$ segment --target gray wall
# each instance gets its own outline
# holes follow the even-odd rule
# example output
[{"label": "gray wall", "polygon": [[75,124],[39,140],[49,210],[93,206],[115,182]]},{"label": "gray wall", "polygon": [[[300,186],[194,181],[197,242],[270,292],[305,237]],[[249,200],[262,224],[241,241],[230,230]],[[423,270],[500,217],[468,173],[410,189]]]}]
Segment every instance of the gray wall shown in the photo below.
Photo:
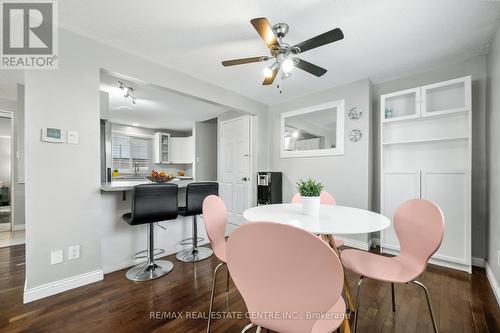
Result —
[{"label": "gray wall", "polygon": [[434,70],[374,85],[373,90],[373,116],[374,170],[373,206],[376,211],[380,211],[379,203],[380,195],[380,154],[379,129],[380,109],[379,105],[380,95],[388,93],[470,75],[472,76],[472,196],[472,257],[485,258],[486,254],[486,147],[485,139],[486,113],[486,56],[479,56],[460,64],[455,64]]},{"label": "gray wall", "polygon": [[[371,85],[367,79],[320,92],[304,96],[285,103],[270,106],[270,124],[272,155],[272,171],[283,171],[283,200],[288,203],[296,192],[295,183],[301,178],[312,177],[322,182],[327,190],[337,199],[337,204],[367,209],[371,209],[371,168],[370,151]],[[345,98],[345,120],[344,155],[336,156],[297,158],[280,158],[280,115],[284,112],[333,101]],[[349,119],[347,115],[352,107],[359,107],[363,112],[361,119],[355,121]],[[359,142],[354,143],[349,140],[349,134],[352,129],[360,129],[364,135]],[[368,243],[368,235],[355,235],[351,238],[364,243]]]},{"label": "gray wall", "polygon": [[500,246],[500,151],[499,147],[500,143],[500,47],[500,29],[496,34],[487,57],[487,94],[488,98],[487,103],[487,152],[488,186],[488,218],[487,233],[488,237],[487,242],[487,260],[490,268],[497,282],[497,286],[500,285],[500,266],[498,265]]},{"label": "gray wall", "polygon": [[216,181],[217,179],[217,118],[215,118],[201,122],[196,122],[194,131],[195,135],[195,179],[199,181]]}]

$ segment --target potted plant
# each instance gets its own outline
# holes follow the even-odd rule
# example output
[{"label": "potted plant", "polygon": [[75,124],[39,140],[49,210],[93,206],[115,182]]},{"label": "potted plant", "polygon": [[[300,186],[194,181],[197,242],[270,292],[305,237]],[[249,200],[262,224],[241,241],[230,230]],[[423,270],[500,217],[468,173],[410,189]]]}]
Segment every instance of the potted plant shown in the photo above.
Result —
[{"label": "potted plant", "polygon": [[307,215],[314,216],[318,216],[320,207],[320,194],[323,189],[323,185],[321,183],[317,182],[310,178],[304,181],[302,179],[297,182],[297,189],[301,197],[301,201],[303,213]]}]

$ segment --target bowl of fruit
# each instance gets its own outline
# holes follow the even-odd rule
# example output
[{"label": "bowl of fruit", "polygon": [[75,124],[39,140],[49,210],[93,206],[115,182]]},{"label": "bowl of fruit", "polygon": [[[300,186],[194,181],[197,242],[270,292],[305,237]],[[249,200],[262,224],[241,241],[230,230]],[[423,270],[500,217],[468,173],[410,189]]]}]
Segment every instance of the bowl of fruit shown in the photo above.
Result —
[{"label": "bowl of fruit", "polygon": [[146,178],[153,182],[160,183],[164,183],[169,182],[175,178],[173,175],[169,175],[169,174],[162,171],[163,172],[158,172],[154,170],[153,170],[149,176]]}]

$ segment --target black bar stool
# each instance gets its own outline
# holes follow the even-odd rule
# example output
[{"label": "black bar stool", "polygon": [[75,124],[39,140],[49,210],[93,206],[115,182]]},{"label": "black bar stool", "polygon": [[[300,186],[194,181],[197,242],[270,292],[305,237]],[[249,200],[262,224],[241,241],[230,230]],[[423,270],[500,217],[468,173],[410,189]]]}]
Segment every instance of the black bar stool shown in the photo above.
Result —
[{"label": "black bar stool", "polygon": [[204,247],[198,247],[197,216],[197,215],[202,214],[202,206],[205,198],[210,195],[218,195],[218,182],[195,182],[187,185],[186,192],[186,207],[179,207],[179,215],[186,216],[193,216],[192,239],[192,248],[181,251],[177,253],[176,258],[183,262],[195,262],[203,260],[211,256],[213,252],[210,248]]},{"label": "black bar stool", "polygon": [[170,272],[173,268],[173,263],[167,260],[154,260],[154,223],[161,221],[176,219],[178,215],[178,186],[175,184],[145,184],[135,186],[133,189],[131,213],[127,213],[122,216],[125,221],[131,225],[148,224],[147,242],[148,246],[147,251],[147,262],[135,266],[128,270],[126,275],[129,280],[136,281],[148,281],[162,276]]}]

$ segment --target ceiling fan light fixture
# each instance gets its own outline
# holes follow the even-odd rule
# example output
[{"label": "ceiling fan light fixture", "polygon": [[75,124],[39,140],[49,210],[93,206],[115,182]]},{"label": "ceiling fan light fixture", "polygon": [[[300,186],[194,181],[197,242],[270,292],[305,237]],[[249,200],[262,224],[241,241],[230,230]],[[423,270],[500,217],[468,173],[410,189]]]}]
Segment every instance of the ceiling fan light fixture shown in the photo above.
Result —
[{"label": "ceiling fan light fixture", "polygon": [[281,65],[281,70],[285,73],[290,73],[293,69],[295,65],[293,60],[290,58],[288,58],[284,60]]},{"label": "ceiling fan light fixture", "polygon": [[273,74],[275,70],[279,68],[279,66],[277,62],[276,62],[271,65],[271,66],[264,68],[264,75],[266,78],[270,78],[273,77]]}]

